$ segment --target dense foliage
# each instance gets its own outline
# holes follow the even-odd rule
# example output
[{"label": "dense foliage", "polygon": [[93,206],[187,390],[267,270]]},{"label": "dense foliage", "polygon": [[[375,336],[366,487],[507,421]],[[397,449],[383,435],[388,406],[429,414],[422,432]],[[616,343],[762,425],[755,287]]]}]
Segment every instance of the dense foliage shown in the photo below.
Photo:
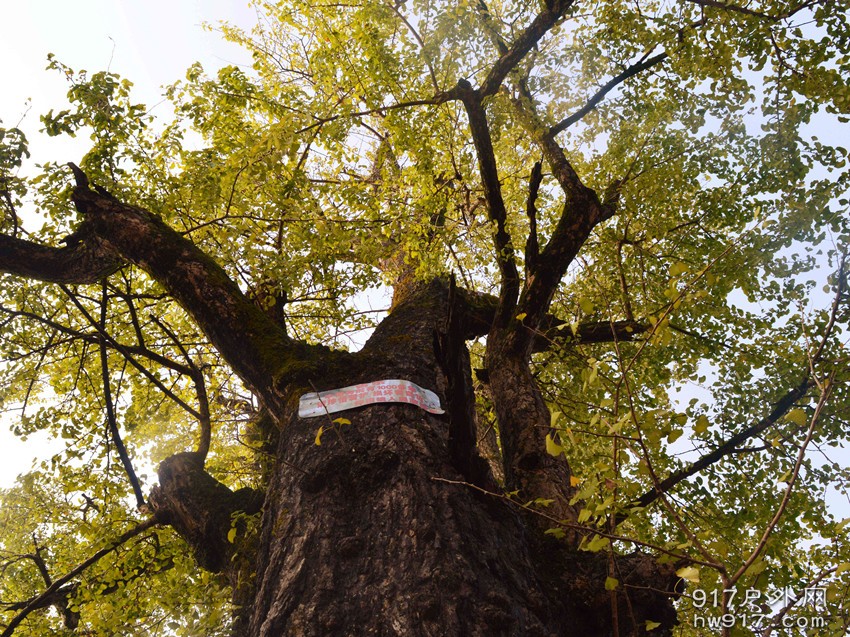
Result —
[{"label": "dense foliage", "polygon": [[[700,635],[699,622],[729,612],[740,600],[710,600],[724,589],[795,592],[762,611],[780,634],[798,634],[781,623],[826,618],[811,634],[846,634],[850,567],[847,452],[850,400],[848,396],[848,150],[839,145],[850,117],[850,30],[846,0],[726,4],[710,0],[574,3],[484,101],[507,219],[503,229],[521,271],[558,224],[564,200],[545,140],[556,140],[579,178],[617,211],[593,232],[561,282],[549,311],[561,321],[531,365],[560,435],[546,449],[570,460],[582,525],[606,535],[588,535],[584,549],[643,548],[676,563],[689,589],[709,592],[707,604],[686,594],[678,603],[681,635]],[[450,92],[464,80],[478,87],[541,11],[541,2],[329,2],[256,2],[261,20],[251,34],[223,26],[222,33],[253,52],[254,68],[226,67],[209,76],[198,64],[166,91],[175,113],[169,121],[155,120],[133,99],[131,83],[108,72],[87,73],[50,61],[68,79],[71,108],[41,118],[48,135],[89,135],[93,146],[80,165],[89,177],[119,199],[151,210],[216,260],[266,310],[277,304],[291,337],[341,348],[355,347],[389,306],[387,289],[400,281],[454,273],[459,287],[499,295],[505,272],[492,238],[496,227],[464,106]],[[0,279],[3,405],[18,436],[44,431],[65,442],[62,450],[1,494],[0,530],[0,628],[34,596],[144,518],[116,449],[122,438],[146,495],[153,484],[152,467],[174,452],[196,448],[208,423],[213,431],[207,470],[233,488],[259,485],[267,452],[258,429],[259,405],[179,306],[145,272],[129,266],[92,285],[57,286],[6,274]],[[225,635],[229,595],[223,582],[198,568],[168,527],[143,532],[71,580],[73,588],[50,609],[31,613],[15,635],[114,635]],[[46,163],[34,177],[22,177],[28,149],[24,131],[0,128],[0,203],[3,233],[55,245],[75,229],[65,164]],[[579,325],[625,321],[631,333],[612,342],[575,344]],[[499,430],[483,380],[477,402],[482,439]],[[826,588],[825,608],[795,598],[813,586]],[[544,164],[536,200],[528,194],[540,158]],[[473,367],[483,367],[484,342],[472,343]],[[692,463],[717,450],[716,456],[691,472]]]}]

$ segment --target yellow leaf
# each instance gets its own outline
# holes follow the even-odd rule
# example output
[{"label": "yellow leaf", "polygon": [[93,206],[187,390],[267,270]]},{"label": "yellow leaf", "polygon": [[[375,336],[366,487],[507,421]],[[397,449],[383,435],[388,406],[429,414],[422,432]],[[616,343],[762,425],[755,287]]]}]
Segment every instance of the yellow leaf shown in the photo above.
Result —
[{"label": "yellow leaf", "polygon": [[599,552],[610,544],[609,538],[597,535],[594,535],[592,539],[588,541],[583,541],[580,549],[591,552]]},{"label": "yellow leaf", "polygon": [[339,417],[335,419],[332,422],[339,425],[347,425],[351,424],[351,421],[343,417]]},{"label": "yellow leaf", "polygon": [[572,487],[576,487],[581,483],[582,479],[577,476],[571,474],[570,479],[570,484]]},{"label": "yellow leaf", "polygon": [[593,302],[588,299],[581,299],[579,302],[582,311],[586,314],[590,314],[594,311],[594,306]]},{"label": "yellow leaf", "polygon": [[547,454],[548,453],[551,455],[556,457],[564,452],[564,448],[555,441],[550,434],[547,434],[545,441]]},{"label": "yellow leaf", "polygon": [[617,578],[607,577],[605,581],[605,589],[608,591],[612,591],[617,589],[619,584]]},{"label": "yellow leaf", "polygon": [[235,542],[236,537],[237,533],[237,529],[235,527],[231,527],[227,535],[227,541],[231,544]]},{"label": "yellow leaf", "polygon": [[522,312],[524,313],[521,313],[516,316],[516,320],[521,322],[522,321],[526,318],[527,314],[528,313]]},{"label": "yellow leaf", "polygon": [[687,263],[682,262],[678,262],[678,263],[671,265],[669,269],[670,275],[674,277],[678,276],[688,271],[689,267]]},{"label": "yellow leaf", "polygon": [[686,566],[677,570],[676,573],[677,576],[688,581],[692,583],[699,583],[699,568],[692,566]]},{"label": "yellow leaf", "polygon": [[325,428],[322,426],[320,426],[317,433],[315,437],[315,445],[320,446],[321,444],[321,437]]},{"label": "yellow leaf", "polygon": [[785,419],[801,427],[806,425],[808,421],[808,417],[805,410],[798,408],[790,410],[786,415]]},{"label": "yellow leaf", "polygon": [[649,620],[645,620],[645,629],[647,632],[651,631],[660,626],[662,625],[660,624],[662,623]]},{"label": "yellow leaf", "polygon": [[709,420],[706,415],[703,414],[698,417],[694,427],[694,432],[698,434],[704,433],[708,429],[709,425]]}]

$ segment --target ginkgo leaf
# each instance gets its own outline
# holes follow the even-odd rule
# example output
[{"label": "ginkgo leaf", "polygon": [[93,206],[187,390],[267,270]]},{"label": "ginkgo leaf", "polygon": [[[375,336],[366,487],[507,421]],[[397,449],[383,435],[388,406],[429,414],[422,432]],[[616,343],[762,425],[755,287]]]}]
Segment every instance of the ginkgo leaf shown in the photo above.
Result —
[{"label": "ginkgo leaf", "polygon": [[677,576],[692,583],[699,583],[700,579],[700,575],[698,567],[693,566],[685,566],[680,568],[676,572]]},{"label": "ginkgo leaf", "polygon": [[553,456],[558,456],[564,453],[564,448],[555,441],[551,434],[547,434],[545,438],[545,444],[547,453]]},{"label": "ginkgo leaf", "polygon": [[581,549],[590,552],[598,552],[607,547],[610,542],[609,538],[596,534],[594,534],[590,540],[586,539],[582,542]]},{"label": "ginkgo leaf", "polygon": [[710,422],[707,416],[703,414],[698,417],[694,426],[694,432],[698,434],[704,433],[709,427]]},{"label": "ginkgo leaf", "polygon": [[791,410],[786,414],[785,419],[801,427],[805,426],[808,422],[808,416],[805,410],[800,408],[796,408]]}]

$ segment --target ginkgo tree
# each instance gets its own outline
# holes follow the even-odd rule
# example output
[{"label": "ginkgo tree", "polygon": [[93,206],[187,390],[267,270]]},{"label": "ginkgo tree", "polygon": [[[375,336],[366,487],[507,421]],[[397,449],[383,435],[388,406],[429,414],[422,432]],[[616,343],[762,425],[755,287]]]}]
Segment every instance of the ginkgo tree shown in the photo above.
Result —
[{"label": "ginkgo tree", "polygon": [[156,121],[132,98],[131,83],[111,73],[78,71],[51,57],[50,66],[68,79],[70,108],[41,116],[48,135],[88,135],[92,150],[77,164],[64,157],[28,173],[26,130],[0,128],[0,297],[3,403],[19,436],[45,431],[66,444],[1,495],[0,626],[3,635],[559,635],[846,634],[850,558],[846,511],[848,398],[848,151],[839,144],[850,116],[850,30],[846,0],[661,1],[653,2],[365,0],[327,3],[257,1],[258,25],[250,34],[223,25],[222,34],[253,52],[253,68],[225,67],[210,77],[199,64],[167,90],[174,118]]}]

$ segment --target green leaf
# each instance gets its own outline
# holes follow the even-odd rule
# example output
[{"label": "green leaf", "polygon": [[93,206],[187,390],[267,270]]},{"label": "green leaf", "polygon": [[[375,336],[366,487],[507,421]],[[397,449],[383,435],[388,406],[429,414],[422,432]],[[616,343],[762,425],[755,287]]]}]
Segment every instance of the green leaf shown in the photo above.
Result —
[{"label": "green leaf", "polygon": [[586,537],[582,542],[581,549],[590,552],[598,552],[606,548],[610,542],[609,538],[595,534],[594,534],[589,541]]},{"label": "green leaf", "polygon": [[700,575],[698,567],[693,566],[685,566],[680,568],[676,571],[676,575],[681,578],[689,582],[694,583],[699,583],[700,579]]},{"label": "green leaf", "polygon": [[653,630],[661,626],[661,623],[659,622],[649,620],[645,620],[645,630],[648,632]]},{"label": "green leaf", "polygon": [[677,277],[689,271],[689,265],[683,262],[678,262],[670,266],[669,273],[671,277]]},{"label": "green leaf", "polygon": [[801,427],[806,426],[808,423],[809,419],[806,411],[800,408],[796,408],[791,410],[786,414],[785,419]]},{"label": "green leaf", "polygon": [[595,308],[594,303],[590,300],[586,298],[581,298],[579,301],[580,308],[584,314],[592,314]]},{"label": "green leaf", "polygon": [[746,570],[744,574],[750,576],[754,576],[758,575],[764,571],[767,566],[767,562],[763,559],[759,558],[750,565]]},{"label": "green leaf", "polygon": [[617,589],[619,585],[619,581],[615,578],[608,576],[610,577],[606,577],[604,586],[606,591],[612,591]]},{"label": "green leaf", "polygon": [[683,429],[673,429],[667,436],[667,442],[672,444],[673,443],[680,438],[683,433]]}]

